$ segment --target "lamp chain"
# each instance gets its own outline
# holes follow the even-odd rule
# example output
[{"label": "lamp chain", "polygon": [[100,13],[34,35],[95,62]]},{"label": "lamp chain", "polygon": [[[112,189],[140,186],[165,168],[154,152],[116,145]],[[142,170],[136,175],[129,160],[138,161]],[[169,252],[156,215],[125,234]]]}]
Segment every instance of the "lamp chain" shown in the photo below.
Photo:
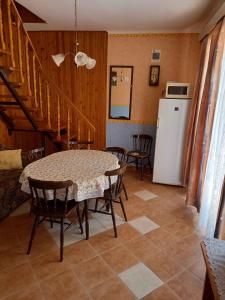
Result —
[{"label": "lamp chain", "polygon": [[74,23],[76,35],[76,53],[78,52],[78,48],[79,44],[78,39],[78,32],[77,34],[78,27],[78,23],[77,8],[77,0],[75,0],[74,5],[75,3],[74,8],[74,18],[75,16]]}]

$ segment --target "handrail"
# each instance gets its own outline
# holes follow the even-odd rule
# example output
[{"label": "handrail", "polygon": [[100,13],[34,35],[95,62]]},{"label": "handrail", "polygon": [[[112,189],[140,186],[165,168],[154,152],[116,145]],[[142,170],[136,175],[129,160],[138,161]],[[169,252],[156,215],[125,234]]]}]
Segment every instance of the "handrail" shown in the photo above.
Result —
[{"label": "handrail", "polygon": [[96,129],[94,125],[93,127],[93,125],[87,118],[76,106],[64,92],[62,92],[62,91],[55,83],[46,73],[42,72],[43,75],[46,79],[47,80],[53,85],[55,90],[57,90],[57,91],[68,103],[69,104],[73,107],[74,111],[75,109],[76,111],[87,124],[88,122],[88,124],[92,129],[95,133]]},{"label": "handrail", "polygon": [[76,106],[64,92],[60,89],[58,87],[55,83],[43,70],[42,65],[40,61],[36,51],[28,34],[23,25],[23,22],[17,9],[15,5],[14,0],[11,0],[12,3],[15,11],[17,15],[21,22],[23,31],[25,33],[29,43],[29,45],[32,49],[32,51],[33,51],[39,66],[41,73],[50,84],[53,85],[54,89],[55,90],[59,93],[62,98],[64,98],[67,103],[68,104],[76,111],[81,118],[82,119],[88,124],[91,129],[95,132],[96,130],[95,126],[91,123],[88,119]]}]

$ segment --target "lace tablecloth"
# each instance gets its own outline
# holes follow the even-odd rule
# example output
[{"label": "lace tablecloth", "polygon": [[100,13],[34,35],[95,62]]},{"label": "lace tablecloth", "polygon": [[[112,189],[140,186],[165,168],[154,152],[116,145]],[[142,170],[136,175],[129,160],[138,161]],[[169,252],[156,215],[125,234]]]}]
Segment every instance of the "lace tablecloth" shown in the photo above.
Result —
[{"label": "lace tablecloth", "polygon": [[213,273],[215,276],[215,283],[216,283],[221,300],[225,300],[225,240],[211,239],[208,238],[204,240],[209,263]]},{"label": "lace tablecloth", "polygon": [[[20,178],[20,182],[22,185],[21,189],[26,193],[30,193],[28,181],[28,177],[35,179],[49,181],[60,181],[71,180],[74,184],[69,190],[68,199],[75,199],[76,201],[80,201],[91,198],[102,197],[105,189],[109,186],[107,177],[103,175],[107,171],[115,169],[119,167],[118,158],[113,154],[101,151],[93,150],[69,150],[52,154],[34,162],[28,165],[23,171]],[[64,194],[60,193],[56,196],[63,201],[64,198]]]}]

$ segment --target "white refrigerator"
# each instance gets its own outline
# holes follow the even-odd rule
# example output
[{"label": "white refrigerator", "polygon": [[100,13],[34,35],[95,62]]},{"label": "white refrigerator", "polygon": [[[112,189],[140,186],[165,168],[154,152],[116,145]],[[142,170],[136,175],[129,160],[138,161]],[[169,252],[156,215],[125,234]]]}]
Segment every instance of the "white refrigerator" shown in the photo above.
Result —
[{"label": "white refrigerator", "polygon": [[156,139],[154,162],[153,175],[153,182],[158,183],[174,185],[182,185],[182,172],[183,162],[184,146],[186,135],[187,126],[189,111],[190,109],[191,99],[160,99],[159,104]]}]

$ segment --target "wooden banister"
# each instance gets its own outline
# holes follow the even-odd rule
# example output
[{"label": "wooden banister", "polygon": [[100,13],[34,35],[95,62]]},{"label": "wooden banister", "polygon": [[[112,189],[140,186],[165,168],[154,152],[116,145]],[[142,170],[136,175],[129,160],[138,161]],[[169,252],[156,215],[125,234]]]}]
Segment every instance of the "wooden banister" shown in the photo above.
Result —
[{"label": "wooden banister", "polygon": [[0,0],[0,35],[1,47],[4,51],[6,48],[6,46],[4,36],[3,20],[2,11],[2,7],[3,3],[2,5],[2,0]]},{"label": "wooden banister", "polygon": [[19,18],[17,18],[17,33],[18,45],[18,49],[19,63],[20,75],[21,83],[23,83],[24,82],[23,69],[22,51],[21,40],[21,22]]},{"label": "wooden banister", "polygon": [[56,84],[46,73],[42,73],[44,78],[50,83],[61,97],[62,98],[66,101],[68,105],[70,105],[73,110],[75,110],[82,120],[84,120],[88,125],[91,129],[91,130],[95,132],[96,130],[95,126],[93,126],[93,125],[87,118],[76,106],[70,99],[67,95],[65,95],[62,91]]},{"label": "wooden banister", "polygon": [[[40,123],[46,121],[48,129],[50,129],[57,133],[57,140],[61,139],[62,122],[67,128],[67,140],[69,141],[71,137],[75,137],[79,140],[84,139],[89,141],[93,137],[92,133],[96,131],[95,127],[76,105],[73,102],[43,70],[41,63],[30,38],[23,25],[23,23],[13,0],[0,0],[0,8],[4,7],[5,11],[0,9],[0,49],[7,51],[10,56],[5,61],[11,60],[11,66],[20,73],[15,73],[15,79],[19,74],[20,82],[22,85],[22,90],[29,98],[27,110],[28,112],[29,106],[34,106],[37,110],[35,115],[31,115],[31,117],[39,119]],[[27,108],[23,103],[23,111]],[[20,92],[16,95],[19,96]],[[5,28],[3,28],[5,22]],[[36,128],[36,125],[32,127]],[[36,120],[38,125],[38,120]]]},{"label": "wooden banister", "polygon": [[13,47],[14,47],[13,44],[14,46],[13,39],[12,25],[11,14],[11,0],[7,0],[7,11],[9,32],[9,43],[10,47],[11,59],[12,67],[15,67],[15,63]]}]

